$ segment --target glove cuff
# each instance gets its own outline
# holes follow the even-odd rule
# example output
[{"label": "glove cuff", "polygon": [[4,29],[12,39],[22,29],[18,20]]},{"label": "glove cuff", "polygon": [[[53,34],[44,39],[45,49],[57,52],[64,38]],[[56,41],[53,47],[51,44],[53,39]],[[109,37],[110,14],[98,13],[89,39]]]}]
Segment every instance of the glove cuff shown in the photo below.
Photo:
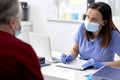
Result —
[{"label": "glove cuff", "polygon": [[74,59],[74,58],[73,54],[70,54],[70,55],[72,59],[73,61]]},{"label": "glove cuff", "polygon": [[97,69],[105,65],[104,62],[100,62],[97,66],[94,67]]}]

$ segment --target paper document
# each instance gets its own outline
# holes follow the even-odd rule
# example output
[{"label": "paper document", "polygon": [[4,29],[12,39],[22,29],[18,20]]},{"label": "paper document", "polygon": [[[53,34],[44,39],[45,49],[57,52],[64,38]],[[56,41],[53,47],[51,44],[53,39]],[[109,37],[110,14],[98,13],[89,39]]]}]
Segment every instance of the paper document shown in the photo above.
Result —
[{"label": "paper document", "polygon": [[56,66],[61,67],[69,68],[79,70],[85,70],[85,68],[80,65],[82,65],[86,62],[88,62],[86,60],[76,59],[74,60],[68,64],[61,63],[57,63]]}]

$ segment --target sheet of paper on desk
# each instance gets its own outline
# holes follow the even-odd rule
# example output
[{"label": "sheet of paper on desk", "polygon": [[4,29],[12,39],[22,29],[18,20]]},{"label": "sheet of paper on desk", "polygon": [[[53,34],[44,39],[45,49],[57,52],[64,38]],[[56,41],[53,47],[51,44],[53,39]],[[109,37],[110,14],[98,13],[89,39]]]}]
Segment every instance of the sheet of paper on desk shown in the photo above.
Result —
[{"label": "sheet of paper on desk", "polygon": [[83,64],[88,61],[84,60],[77,59],[68,64],[58,63],[57,62],[56,66],[61,67],[74,69],[79,70],[84,70],[85,68],[81,66]]}]

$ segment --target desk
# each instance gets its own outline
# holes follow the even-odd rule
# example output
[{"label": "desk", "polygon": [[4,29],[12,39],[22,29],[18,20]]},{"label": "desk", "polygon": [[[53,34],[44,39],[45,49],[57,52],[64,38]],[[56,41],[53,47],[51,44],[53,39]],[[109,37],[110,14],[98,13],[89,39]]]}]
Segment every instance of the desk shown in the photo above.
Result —
[{"label": "desk", "polygon": [[[43,67],[41,69],[43,75],[45,80],[86,80],[88,79],[84,76],[91,73],[93,73],[97,70],[88,70],[82,71],[70,69],[59,67],[55,66],[55,63],[52,63],[51,65]],[[59,58],[59,57],[61,54],[61,53],[53,51],[52,54],[53,52],[53,56]]]}]

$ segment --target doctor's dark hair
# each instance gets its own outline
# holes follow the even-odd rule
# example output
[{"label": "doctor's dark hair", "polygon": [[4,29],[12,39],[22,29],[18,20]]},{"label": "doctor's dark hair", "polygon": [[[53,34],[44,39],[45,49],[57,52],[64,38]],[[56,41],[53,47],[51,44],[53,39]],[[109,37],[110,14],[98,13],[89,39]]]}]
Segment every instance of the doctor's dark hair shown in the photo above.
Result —
[{"label": "doctor's dark hair", "polygon": [[17,0],[0,0],[0,25],[5,24],[9,21],[11,17],[18,17],[20,12],[20,10],[19,1]]},{"label": "doctor's dark hair", "polygon": [[[102,14],[102,18],[103,20],[105,25],[103,26],[99,34],[100,35],[102,35],[102,38],[101,47],[105,48],[108,47],[109,44],[111,40],[111,32],[113,29],[118,31],[120,33],[119,31],[114,24],[112,18],[112,12],[111,8],[107,3],[101,2],[95,2],[97,3],[93,3],[87,8],[90,9],[88,8],[97,10]],[[90,32],[85,29],[84,34],[85,32],[85,37],[88,41],[89,39],[89,38],[93,37],[93,36],[92,32]]]}]

